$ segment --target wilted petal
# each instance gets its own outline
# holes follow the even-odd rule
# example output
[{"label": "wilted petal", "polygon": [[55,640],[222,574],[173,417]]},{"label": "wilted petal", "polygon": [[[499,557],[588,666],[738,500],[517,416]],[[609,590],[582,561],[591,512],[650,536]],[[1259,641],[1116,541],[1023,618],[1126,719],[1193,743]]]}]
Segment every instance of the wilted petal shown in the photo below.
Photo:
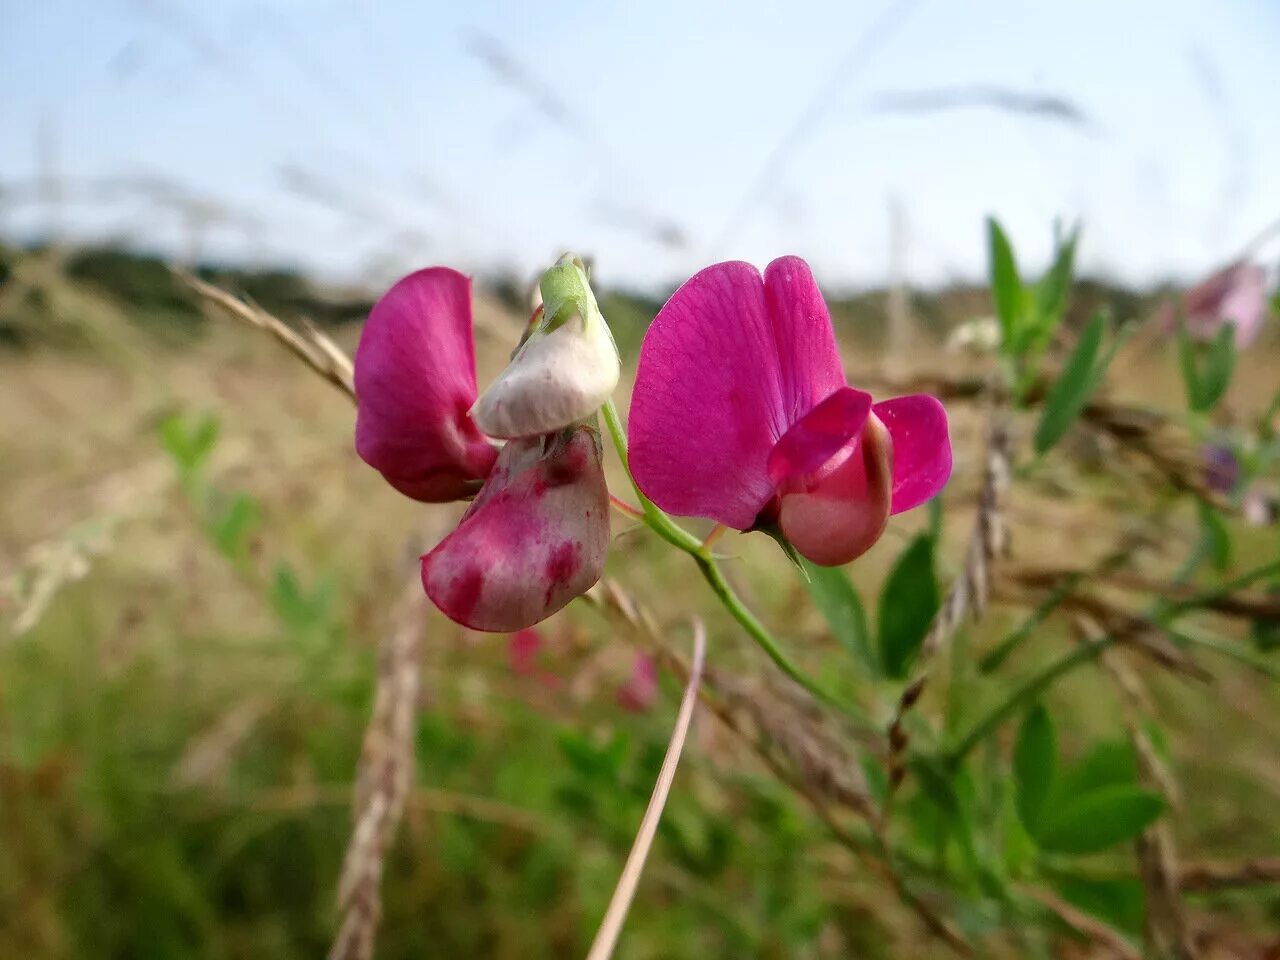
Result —
[{"label": "wilted petal", "polygon": [[471,496],[494,462],[497,453],[467,416],[476,396],[470,279],[454,270],[438,267],[421,270],[400,280],[374,305],[363,330],[355,359],[355,384],[357,399],[356,451],[403,494],[427,502],[443,502]]},{"label": "wilted petal", "polygon": [[868,417],[859,435],[850,441],[833,462],[833,467],[822,470],[802,488],[782,491],[779,520],[782,534],[802,556],[819,565],[832,566],[847,563],[866,552],[882,535],[889,516],[893,482],[893,447],[888,431],[875,415]]},{"label": "wilted petal", "polygon": [[873,412],[884,425],[892,439],[893,463],[893,485],[891,513],[898,514],[927,501],[940,492],[949,480],[953,465],[947,415],[944,406],[934,396],[919,394],[891,399],[874,405]]},{"label": "wilted petal", "polygon": [[738,529],[747,529],[775,492],[768,473],[768,458],[775,444],[798,418],[844,383],[829,316],[806,264],[794,257],[773,262],[763,279],[753,266],[739,262],[720,263],[700,271],[678,289],[652,322],[642,347],[629,422],[632,471],[642,490],[662,508],[679,515],[706,516]]},{"label": "wilted petal", "polygon": [[444,613],[462,625],[483,631],[513,632],[532,625],[553,614],[594,584],[601,574],[609,540],[608,494],[603,473],[598,436],[590,427],[581,426],[549,437],[513,440],[504,447],[487,482],[455,530],[421,560],[424,590]]}]

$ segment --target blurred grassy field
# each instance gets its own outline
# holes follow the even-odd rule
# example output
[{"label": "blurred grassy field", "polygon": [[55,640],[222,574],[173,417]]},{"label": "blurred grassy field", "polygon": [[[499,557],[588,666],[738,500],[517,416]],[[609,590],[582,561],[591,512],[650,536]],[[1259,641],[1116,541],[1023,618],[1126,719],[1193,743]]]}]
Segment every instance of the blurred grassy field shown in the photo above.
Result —
[{"label": "blurred grassy field", "polygon": [[[459,514],[455,507],[424,507],[399,497],[353,455],[351,405],[265,338],[221,322],[168,345],[140,329],[120,305],[73,284],[47,296],[89,333],[72,346],[33,345],[0,352],[0,574],[12,578],[0,633],[0,957],[319,957],[334,933],[333,896],[350,827],[349,792],[373,690],[376,644],[415,559]],[[582,955],[612,887],[666,744],[679,687],[670,675],[652,712],[630,713],[617,702],[635,650],[597,611],[578,603],[540,628],[547,680],[513,671],[504,638],[465,632],[424,605],[426,680],[417,722],[418,770],[405,824],[387,867],[379,957],[556,957]],[[815,817],[712,718],[700,720],[619,955],[630,958],[943,957],[892,893],[835,844]],[[1280,713],[1274,686],[1251,671],[1210,661],[1211,683],[1171,679],[1138,661],[1185,795],[1175,829],[1186,858],[1280,854]],[[1034,492],[1015,495],[1011,516],[1018,565],[1081,565],[1105,548],[1130,506],[1125,489],[1061,458]],[[780,553],[765,537],[731,536],[720,542],[733,580],[805,665],[887,717],[894,692],[865,689]],[[609,570],[685,646],[689,613],[708,618],[711,660],[724,669],[759,674],[767,668],[680,557],[617,517]],[[172,414],[215,414],[221,431],[209,471],[219,488],[249,495],[260,513],[245,563],[230,563],[206,537],[157,434]],[[901,356],[881,356],[874,298],[836,320],[851,370],[907,376],[982,366],[940,351],[935,332],[984,305],[970,297],[927,319]],[[1280,928],[1280,894],[1273,889],[1192,901],[1212,956],[1257,956]],[[1123,733],[1116,693],[1084,673],[1059,687],[1051,698],[1066,750]],[[953,565],[965,549],[980,458],[979,415],[960,404],[953,410],[958,471],[948,493],[943,556]],[[1164,348],[1130,358],[1113,394],[1159,408],[1179,405],[1175,358]],[[520,319],[488,298],[477,308],[481,383],[502,366]],[[1274,388],[1279,353],[1273,340],[1244,358],[1233,396],[1236,411],[1261,408]],[[906,536],[927,521],[915,514],[893,520],[889,535],[851,573],[869,605]],[[986,940],[991,956],[1087,956],[1053,932]],[[1072,643],[1063,627],[1047,625],[1009,668],[1017,677]],[[923,710],[955,724],[975,715],[994,691],[977,685],[951,704],[931,692]],[[1233,563],[1241,569],[1275,554],[1276,531],[1239,527]],[[25,633],[11,630],[41,576],[55,588]],[[280,570],[298,582],[309,614],[280,616]],[[1017,617],[1000,606],[969,642],[977,650]],[[622,321],[619,338],[632,361],[643,317]],[[1169,552],[1184,552],[1195,527],[1189,511]],[[352,349],[359,327],[347,324],[335,335]],[[991,917],[972,915],[967,929],[990,927]]]}]

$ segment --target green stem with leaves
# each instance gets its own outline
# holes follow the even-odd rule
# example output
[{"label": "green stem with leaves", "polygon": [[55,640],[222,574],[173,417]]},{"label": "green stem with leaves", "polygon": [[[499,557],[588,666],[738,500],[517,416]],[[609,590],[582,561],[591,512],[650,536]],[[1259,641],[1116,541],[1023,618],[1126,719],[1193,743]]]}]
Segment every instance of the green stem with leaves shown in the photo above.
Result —
[{"label": "green stem with leaves", "polygon": [[728,581],[714,557],[698,538],[680,526],[645,495],[631,474],[625,430],[613,401],[609,399],[602,409],[606,427],[642,510],[642,522],[663,539],[693,558],[703,576],[720,602],[778,668],[791,679],[821,702],[858,721],[869,723],[852,705],[827,691],[798,667],[787,655],[768,629],[746,606]]}]

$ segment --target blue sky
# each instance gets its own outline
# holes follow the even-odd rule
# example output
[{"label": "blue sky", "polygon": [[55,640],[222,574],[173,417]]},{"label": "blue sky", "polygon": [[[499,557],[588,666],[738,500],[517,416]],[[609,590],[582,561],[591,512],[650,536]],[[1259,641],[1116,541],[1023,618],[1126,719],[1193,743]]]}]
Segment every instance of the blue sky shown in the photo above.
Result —
[{"label": "blue sky", "polygon": [[[1054,220],[1085,222],[1084,267],[1139,282],[1200,273],[1232,256],[1280,212],[1280,4],[1267,0],[965,0],[601,3],[576,0],[489,3],[119,0],[0,0],[0,130],[0,233],[30,236],[52,224],[73,237],[121,237],[141,246],[295,264],[338,280],[377,280],[425,263],[533,271],[565,248],[593,254],[606,281],[667,284],[714,260],[800,254],[832,285],[880,283],[894,262],[890,222],[900,222],[897,264],[915,282],[934,283],[983,271],[982,218],[995,212],[1032,265],[1048,256]],[[991,89],[1066,100],[1087,122],[1069,123],[964,100]],[[191,210],[215,215],[199,233],[188,228]],[[51,204],[40,183],[60,184],[61,200]],[[938,93],[965,101],[939,107]]]}]

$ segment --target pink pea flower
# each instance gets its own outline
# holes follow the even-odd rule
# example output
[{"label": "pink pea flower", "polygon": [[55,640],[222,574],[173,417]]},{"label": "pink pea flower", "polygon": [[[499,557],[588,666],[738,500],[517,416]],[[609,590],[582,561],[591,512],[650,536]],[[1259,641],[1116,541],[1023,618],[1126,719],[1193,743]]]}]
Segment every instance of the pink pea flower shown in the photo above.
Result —
[{"label": "pink pea flower", "polygon": [[1211,340],[1223,325],[1230,323],[1235,324],[1235,340],[1237,347],[1247,346],[1256,339],[1267,313],[1266,271],[1260,266],[1246,261],[1241,261],[1220,270],[1186,292],[1182,298],[1182,309],[1189,335],[1198,339]]},{"label": "pink pea flower", "polygon": [[634,658],[630,677],[618,688],[617,697],[619,705],[632,712],[645,712],[652,707],[659,694],[658,670],[656,662],[650,654],[639,653]]},{"label": "pink pea flower", "polygon": [[890,516],[921,504],[936,495],[948,481],[953,465],[946,413],[936,397],[914,394],[873,404],[870,394],[847,385],[827,308],[807,263],[793,256],[771,262],[763,278],[753,266],[737,261],[706,267],[680,287],[657,315],[643,342],[630,414],[631,470],[644,493],[665,510],[679,515],[708,517],[737,530],[778,530],[801,555],[820,565],[843,565],[867,551],[881,535]]},{"label": "pink pea flower", "polygon": [[[531,434],[512,438],[499,449],[481,429],[473,413],[477,400],[470,280],[456,271],[438,266],[413,273],[396,283],[371,311],[354,360],[357,401],[356,450],[402,494],[428,503],[474,498],[456,529],[421,559],[422,579],[427,594],[446,615],[462,625],[484,631],[514,632],[545,619],[594,584],[601,574],[609,537],[608,495],[602,468],[599,435],[578,420],[592,414],[601,401],[587,397],[570,381],[578,408],[555,392],[558,357],[535,353],[537,397],[511,388],[512,378],[529,380],[519,362],[529,344],[526,340],[502,379],[503,411],[535,412],[524,419]],[[563,341],[577,319],[576,314],[556,325]],[[550,414],[541,399],[549,393],[553,401]]]}]

